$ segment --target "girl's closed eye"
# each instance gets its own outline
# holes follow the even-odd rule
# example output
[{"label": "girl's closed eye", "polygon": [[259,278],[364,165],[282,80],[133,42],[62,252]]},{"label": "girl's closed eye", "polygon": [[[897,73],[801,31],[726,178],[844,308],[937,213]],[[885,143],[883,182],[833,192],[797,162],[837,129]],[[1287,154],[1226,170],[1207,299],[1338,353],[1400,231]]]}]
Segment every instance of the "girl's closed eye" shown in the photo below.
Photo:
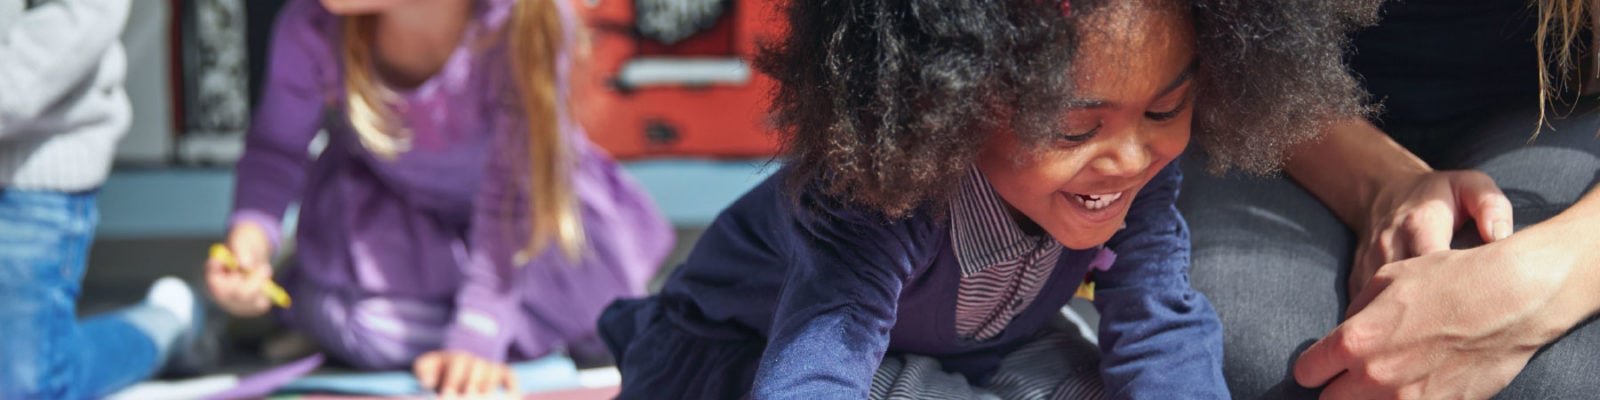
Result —
[{"label": "girl's closed eye", "polygon": [[1102,115],[1099,115],[1099,110],[1107,106],[1103,101],[1087,100],[1074,105],[1066,114],[1063,122],[1062,131],[1057,137],[1059,142],[1069,147],[1090,140],[1100,132],[1103,125]]},{"label": "girl's closed eye", "polygon": [[1171,120],[1177,117],[1187,109],[1193,98],[1189,85],[1185,85],[1185,87],[1175,91],[1156,103],[1151,107],[1151,111],[1146,111],[1144,114],[1147,119],[1158,122],[1163,122]]},{"label": "girl's closed eye", "polygon": [[1085,142],[1093,138],[1099,131],[1101,127],[1100,123],[1096,123],[1087,128],[1079,128],[1075,129],[1071,123],[1066,133],[1061,134],[1059,138],[1069,144],[1075,144]]}]

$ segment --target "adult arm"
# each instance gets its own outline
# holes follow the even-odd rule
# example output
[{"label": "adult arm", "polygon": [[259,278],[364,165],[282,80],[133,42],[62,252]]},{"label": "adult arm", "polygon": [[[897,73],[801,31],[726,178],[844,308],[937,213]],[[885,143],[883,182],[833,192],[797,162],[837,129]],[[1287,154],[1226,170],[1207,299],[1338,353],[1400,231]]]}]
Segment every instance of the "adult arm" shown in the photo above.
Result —
[{"label": "adult arm", "polygon": [[1512,381],[1536,351],[1600,311],[1600,245],[1595,225],[1600,222],[1600,192],[1592,191],[1572,207],[1553,218],[1497,242],[1466,250],[1448,250],[1383,266],[1368,289],[1352,300],[1350,317],[1325,338],[1312,345],[1297,361],[1294,373],[1298,382],[1307,386],[1326,385],[1323,398],[1489,398]]},{"label": "adult arm", "polygon": [[1353,118],[1333,127],[1317,141],[1299,146],[1285,165],[1288,174],[1325,204],[1358,235],[1358,246],[1348,284],[1350,296],[1356,296],[1375,272],[1384,264],[1448,249],[1454,233],[1469,220],[1477,220],[1478,232],[1487,243],[1509,235],[1512,229],[1511,207],[1506,197],[1487,175],[1477,171],[1436,171],[1366,120]]},{"label": "adult arm", "polygon": [[[1598,265],[1593,227],[1600,223],[1600,196],[1592,193],[1558,216],[1513,235],[1509,202],[1488,177],[1477,171],[1433,171],[1374,127],[1362,121],[1352,121],[1332,130],[1322,141],[1302,147],[1288,165],[1288,172],[1357,231],[1361,241],[1350,281],[1352,302],[1346,321],[1296,360],[1295,377],[1303,386],[1325,386],[1324,398],[1406,397],[1489,397],[1509,383],[1537,350],[1600,309],[1595,270]],[[1490,244],[1467,250],[1448,250],[1452,233],[1467,221],[1477,221],[1478,233]]]}]

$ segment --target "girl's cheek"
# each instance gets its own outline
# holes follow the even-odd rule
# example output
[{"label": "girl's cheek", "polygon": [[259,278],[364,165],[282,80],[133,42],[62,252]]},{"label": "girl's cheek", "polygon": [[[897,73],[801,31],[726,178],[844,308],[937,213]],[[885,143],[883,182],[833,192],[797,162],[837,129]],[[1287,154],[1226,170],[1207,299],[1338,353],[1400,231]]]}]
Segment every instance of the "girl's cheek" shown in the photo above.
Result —
[{"label": "girl's cheek", "polygon": [[1153,147],[1157,148],[1159,154],[1162,159],[1169,160],[1175,158],[1187,148],[1191,139],[1191,125],[1187,123],[1174,126],[1172,131],[1161,135],[1157,135],[1158,142]]}]

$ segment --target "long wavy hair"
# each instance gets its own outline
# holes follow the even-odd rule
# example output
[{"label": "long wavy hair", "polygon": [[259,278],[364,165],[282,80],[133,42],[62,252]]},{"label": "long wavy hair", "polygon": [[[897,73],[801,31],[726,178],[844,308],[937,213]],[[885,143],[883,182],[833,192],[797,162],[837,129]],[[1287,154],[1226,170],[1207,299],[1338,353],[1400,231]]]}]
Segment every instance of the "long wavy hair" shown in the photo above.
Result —
[{"label": "long wavy hair", "polygon": [[[520,259],[543,252],[553,243],[570,258],[576,258],[582,249],[584,236],[574,187],[570,177],[572,158],[569,146],[559,128],[558,104],[561,95],[557,83],[557,57],[567,39],[556,0],[520,0],[515,3],[508,21],[494,39],[504,42],[509,61],[508,70],[526,131],[526,175],[530,179],[525,186],[530,230],[528,242]],[[391,158],[409,148],[410,132],[394,114],[393,105],[398,97],[376,77],[372,54],[375,16],[352,16],[343,18],[340,48],[349,120],[363,146],[380,157]]]},{"label": "long wavy hair", "polygon": [[[1581,92],[1581,87],[1571,88],[1565,87],[1573,81],[1580,87],[1587,77],[1579,76],[1583,66],[1579,59],[1584,49],[1579,48],[1583,41],[1582,35],[1591,33],[1596,23],[1592,0],[1532,0],[1530,6],[1537,10],[1538,24],[1534,41],[1539,57],[1539,125],[1544,126],[1552,104],[1565,102],[1560,95],[1571,89]],[[1594,70],[1589,73],[1600,73],[1600,67],[1591,66]],[[1537,128],[1533,135],[1539,134]]]}]

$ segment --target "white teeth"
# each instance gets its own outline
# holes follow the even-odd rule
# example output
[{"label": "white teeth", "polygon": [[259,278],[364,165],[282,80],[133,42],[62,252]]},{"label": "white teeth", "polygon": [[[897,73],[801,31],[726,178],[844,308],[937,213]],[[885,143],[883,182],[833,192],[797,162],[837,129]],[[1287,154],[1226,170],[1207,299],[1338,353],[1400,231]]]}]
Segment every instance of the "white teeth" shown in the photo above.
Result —
[{"label": "white teeth", "polygon": [[1093,211],[1105,208],[1120,198],[1123,193],[1112,193],[1108,194],[1084,195],[1074,195],[1073,198],[1080,202],[1087,209]]}]

